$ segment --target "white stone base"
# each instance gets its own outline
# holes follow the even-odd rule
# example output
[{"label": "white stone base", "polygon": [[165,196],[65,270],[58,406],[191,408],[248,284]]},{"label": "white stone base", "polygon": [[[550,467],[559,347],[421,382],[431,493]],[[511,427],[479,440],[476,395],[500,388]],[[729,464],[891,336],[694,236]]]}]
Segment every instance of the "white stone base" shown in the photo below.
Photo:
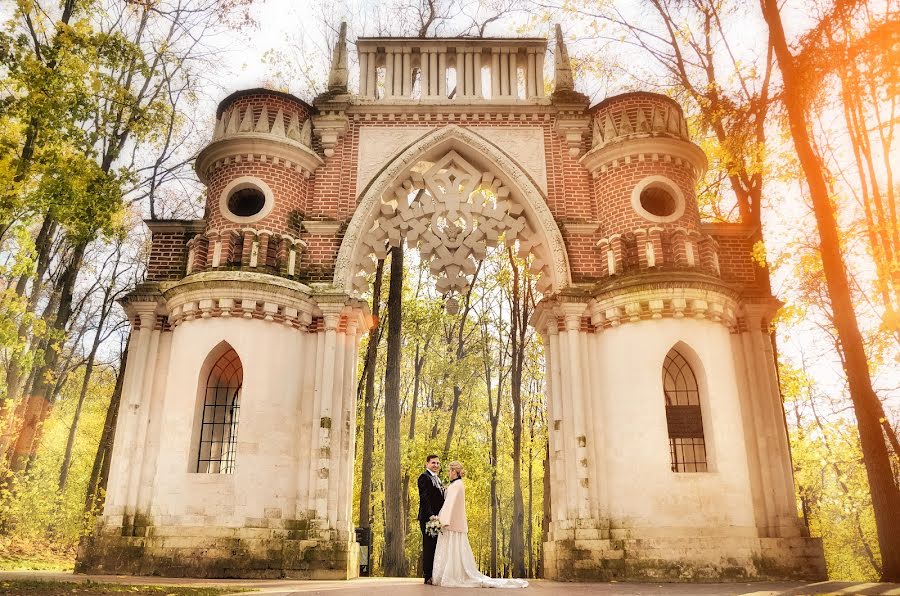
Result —
[{"label": "white stone base", "polygon": [[155,525],[153,520],[144,525],[134,525],[129,536],[114,521],[101,518],[93,535],[84,539],[79,549],[76,573],[155,575],[174,577],[240,578],[278,578],[328,580],[343,580],[357,577],[359,568],[359,545],[346,536],[338,538],[336,530],[318,530],[319,523],[307,520],[251,519],[242,527],[228,527],[208,525],[185,526]]},{"label": "white stone base", "polygon": [[577,520],[571,529],[553,531],[549,542],[544,543],[544,578],[560,581],[699,581],[820,580],[827,578],[821,539],[798,536],[789,538],[757,538],[738,528],[723,528],[718,532],[700,528],[692,535],[689,529],[655,531],[648,528],[626,529],[609,527],[609,523],[595,520]]}]

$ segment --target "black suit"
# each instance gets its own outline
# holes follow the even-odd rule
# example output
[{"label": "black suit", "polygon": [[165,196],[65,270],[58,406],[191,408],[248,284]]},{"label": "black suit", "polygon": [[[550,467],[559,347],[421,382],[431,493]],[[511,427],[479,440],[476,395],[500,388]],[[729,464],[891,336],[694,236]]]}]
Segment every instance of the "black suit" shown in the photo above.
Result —
[{"label": "black suit", "polygon": [[428,536],[425,531],[425,524],[430,520],[431,516],[437,516],[444,502],[443,492],[433,482],[429,471],[425,471],[419,477],[417,482],[419,495],[419,510],[418,517],[423,538],[423,561],[424,577],[426,581],[432,577],[433,562],[437,541],[437,537]]}]

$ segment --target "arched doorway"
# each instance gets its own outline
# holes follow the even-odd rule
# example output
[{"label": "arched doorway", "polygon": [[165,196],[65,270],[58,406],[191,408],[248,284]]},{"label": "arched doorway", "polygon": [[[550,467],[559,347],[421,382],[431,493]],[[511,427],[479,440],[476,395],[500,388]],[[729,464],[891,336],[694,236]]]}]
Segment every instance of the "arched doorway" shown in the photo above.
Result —
[{"label": "arched doorway", "polygon": [[[516,297],[495,316],[505,319],[491,333],[509,338],[510,359],[497,365],[503,370],[484,370],[485,378],[471,381],[479,387],[463,386],[454,378],[449,396],[438,396],[437,413],[427,405],[418,415],[437,418],[448,409],[449,429],[415,429],[415,413],[404,419],[403,492],[407,517],[416,497],[409,494],[408,474],[420,467],[404,453],[412,449],[433,451],[451,459],[460,458],[459,429],[454,433],[460,399],[474,400],[473,393],[487,398],[491,430],[483,429],[492,446],[483,456],[497,470],[497,426],[502,406],[504,426],[514,434],[514,482],[505,487],[519,523],[518,550],[522,567],[516,574],[536,573],[535,556],[524,557],[538,546],[531,522],[527,534],[523,531],[525,518],[523,493],[528,495],[534,465],[520,465],[523,420],[526,434],[536,418],[534,411],[523,412],[522,394],[539,395],[540,425],[546,424],[543,388],[543,348],[529,322],[536,301],[570,285],[567,259],[556,223],[550,215],[543,194],[519,165],[473,131],[450,125],[426,135],[393,157],[363,192],[339,253],[350,258],[350,265],[336,274],[335,285],[345,283],[357,294],[369,294],[378,260],[397,258],[391,249],[405,244],[424,263],[437,295],[443,297],[447,317],[443,322],[459,331],[459,337],[439,338],[430,348],[437,353],[447,350],[445,365],[459,365],[470,350],[462,341],[464,327],[484,325],[480,341],[488,341],[484,316],[471,310],[471,291],[477,283],[480,293],[485,286],[478,273],[499,276],[497,250],[516,279]],[[496,473],[490,474],[491,496],[486,508],[496,524]],[[491,555],[481,560],[486,571],[497,573],[496,545]],[[541,369],[526,389],[522,389],[523,368]],[[422,371],[418,348],[412,358],[417,391]],[[528,513],[537,512],[539,529],[543,503],[527,499]],[[388,435],[398,442],[399,427],[384,431],[387,450]],[[387,531],[378,518],[375,523],[377,540]],[[500,455],[508,469],[510,458],[507,445]],[[479,353],[486,369],[493,366],[488,355]],[[361,458],[370,457],[371,446],[363,444]],[[481,538],[485,526],[474,525],[473,532]],[[386,475],[393,462],[389,453],[384,463]],[[537,464],[540,468],[545,448],[539,446]],[[398,416],[385,408],[388,421]],[[390,573],[405,573],[400,568],[386,569]],[[368,512],[360,511],[360,518],[368,518]],[[339,265],[348,262],[339,256]],[[537,281],[526,289],[527,281]]]}]

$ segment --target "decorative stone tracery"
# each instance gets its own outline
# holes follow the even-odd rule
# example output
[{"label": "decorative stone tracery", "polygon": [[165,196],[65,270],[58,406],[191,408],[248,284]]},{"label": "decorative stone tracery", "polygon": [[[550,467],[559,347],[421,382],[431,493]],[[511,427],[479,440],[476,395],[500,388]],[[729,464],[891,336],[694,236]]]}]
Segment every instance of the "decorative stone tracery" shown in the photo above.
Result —
[{"label": "decorative stone tracery", "polygon": [[[526,228],[515,221],[523,217],[531,236],[520,242],[520,254],[532,253],[535,257],[533,269],[542,273],[539,289],[557,291],[572,284],[568,261],[561,233],[542,193],[534,181],[503,150],[470,130],[452,124],[425,135],[401,153],[376,176],[363,193],[355,213],[347,228],[335,264],[334,287],[357,293],[365,289],[361,284],[364,272],[373,270],[374,239],[369,234],[381,235],[381,224],[374,223],[380,218],[390,219],[396,215],[392,210],[403,209],[396,204],[396,192],[409,182],[409,188],[403,196],[407,198],[414,187],[415,167],[424,160],[433,159],[435,164],[456,147],[465,147],[467,151],[489,165],[487,172],[474,166],[471,159],[464,159],[456,151],[461,173],[466,172],[473,178],[470,193],[481,184],[496,185],[495,193],[504,188],[501,204],[514,220],[508,225],[520,231]],[[490,207],[486,215],[483,201],[478,215],[486,221],[491,218],[503,223],[505,215]],[[409,218],[418,211],[406,209],[406,216],[397,221],[398,231],[401,220],[409,227]],[[477,233],[467,246],[473,252],[481,238]],[[486,223],[485,231],[498,229],[498,222],[491,227]],[[462,270],[463,261],[454,263]],[[472,210],[474,202],[464,209]],[[460,260],[470,256],[460,254]]]},{"label": "decorative stone tracery", "polygon": [[512,199],[509,189],[492,172],[482,172],[454,151],[449,151],[422,174],[414,170],[410,176],[383,194],[380,207],[372,226],[364,236],[353,284],[355,291],[364,292],[368,287],[368,275],[375,271],[377,259],[386,258],[389,247],[399,246],[404,238],[419,251],[437,280],[436,287],[439,292],[464,292],[477,268],[477,263],[485,257],[487,249],[498,246],[502,238],[507,247],[518,245],[519,256],[533,254],[532,273],[544,273],[538,286],[543,290],[549,286],[549,265],[540,235],[528,223],[522,206]]}]

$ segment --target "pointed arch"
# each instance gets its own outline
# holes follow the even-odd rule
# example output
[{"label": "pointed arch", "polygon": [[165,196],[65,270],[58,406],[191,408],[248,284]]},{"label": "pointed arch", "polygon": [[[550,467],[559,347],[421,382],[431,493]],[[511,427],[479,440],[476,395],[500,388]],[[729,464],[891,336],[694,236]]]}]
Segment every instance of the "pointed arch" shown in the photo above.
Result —
[{"label": "pointed arch", "polygon": [[701,391],[702,375],[702,367],[695,351],[683,342],[678,342],[669,350],[664,359],[662,367],[662,383],[668,433],[671,470],[675,472],[708,472],[708,452],[703,424]]},{"label": "pointed arch", "polygon": [[240,401],[243,385],[243,367],[241,358],[228,342],[222,341],[213,348],[205,360],[200,372],[198,383],[198,414],[199,426],[195,429],[194,440],[192,471],[199,473],[219,473],[230,474],[234,472],[235,456],[240,407]]},{"label": "pointed arch", "polygon": [[379,215],[382,197],[412,173],[413,166],[422,161],[436,161],[451,152],[456,152],[484,172],[490,172],[510,190],[510,197],[522,210],[531,227],[540,235],[540,244],[546,247],[546,254],[541,256],[546,262],[550,291],[554,293],[571,285],[571,277],[568,259],[562,235],[548,206],[545,194],[521,166],[500,148],[472,130],[454,125],[448,125],[425,134],[388,160],[383,168],[359,194],[356,210],[344,234],[336,261],[333,283],[336,288],[352,293],[357,266],[362,258],[364,238],[371,229]]}]

